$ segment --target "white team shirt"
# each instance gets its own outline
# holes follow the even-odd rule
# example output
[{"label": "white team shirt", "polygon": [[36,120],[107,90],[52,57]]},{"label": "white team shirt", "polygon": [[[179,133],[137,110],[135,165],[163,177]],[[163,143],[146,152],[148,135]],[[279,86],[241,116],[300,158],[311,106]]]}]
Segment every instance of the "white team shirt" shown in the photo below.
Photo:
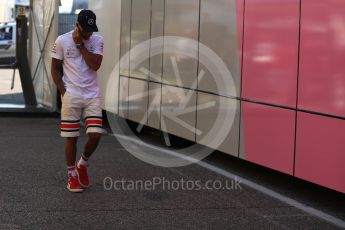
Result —
[{"label": "white team shirt", "polygon": [[[95,98],[100,96],[100,89],[97,82],[97,72],[91,69],[86,63],[81,54],[80,50],[76,48],[76,45],[73,39],[72,35],[73,31],[64,34],[59,36],[56,41],[52,50],[51,57],[63,61],[63,81],[67,92],[70,95],[86,99],[91,98]],[[88,40],[84,40],[84,45],[90,53],[96,54],[103,55],[103,37],[99,35],[93,34]]]}]

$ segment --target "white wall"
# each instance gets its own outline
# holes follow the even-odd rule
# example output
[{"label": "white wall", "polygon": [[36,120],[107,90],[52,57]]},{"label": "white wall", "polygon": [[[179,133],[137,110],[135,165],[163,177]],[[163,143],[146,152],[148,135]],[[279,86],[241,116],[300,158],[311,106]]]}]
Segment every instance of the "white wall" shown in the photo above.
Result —
[{"label": "white wall", "polygon": [[[89,8],[94,11],[97,16],[97,24],[99,28],[99,32],[104,38],[104,56],[103,63],[101,68],[98,72],[98,79],[102,94],[103,104],[103,109],[107,108],[107,110],[112,112],[117,113],[118,97],[118,85],[119,71],[116,66],[119,60],[120,44],[121,15],[121,0],[103,0],[93,1],[89,0]],[[104,99],[107,97],[107,100]]]}]

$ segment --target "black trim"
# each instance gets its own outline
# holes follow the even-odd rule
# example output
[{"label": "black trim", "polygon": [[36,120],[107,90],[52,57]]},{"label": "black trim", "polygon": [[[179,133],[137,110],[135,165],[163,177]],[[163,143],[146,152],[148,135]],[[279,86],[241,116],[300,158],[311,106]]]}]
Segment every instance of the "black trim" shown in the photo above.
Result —
[{"label": "black trim", "polygon": [[89,119],[101,119],[102,121],[103,117],[95,116],[87,116],[89,117],[85,117],[84,120],[85,121]]},{"label": "black trim", "polygon": [[228,96],[211,92],[198,89],[186,87],[173,84],[171,84],[160,82],[148,80],[140,78],[134,77],[130,77],[122,76],[122,75],[119,77],[124,77],[129,79],[133,79],[143,81],[148,81],[150,83],[156,83],[161,84],[165,86],[169,86],[183,89],[188,90],[193,90],[193,91],[205,93],[217,96],[220,96],[232,99],[236,99],[240,100],[240,98],[235,96]]},{"label": "black trim", "polygon": [[[197,84],[196,89],[200,88],[199,87],[199,80],[200,62],[200,46],[201,40],[200,42],[201,34],[201,5],[202,1],[200,0],[199,1],[199,11],[198,16],[199,14],[198,23],[198,52],[197,69],[197,74],[196,78]],[[195,92],[196,94],[196,102],[195,119],[195,130],[196,128],[194,135],[195,139],[195,143],[197,143],[197,134],[196,130],[198,129],[198,110],[199,92]]]},{"label": "black trim", "polygon": [[61,120],[61,123],[80,123],[80,120],[73,120],[75,121],[68,120],[70,121],[65,120]]},{"label": "black trim", "polygon": [[68,133],[75,132],[79,132],[80,130],[81,129],[77,129],[69,130],[61,129],[61,132],[70,132]]},{"label": "black trim", "polygon": [[87,128],[85,129],[92,128],[103,128],[103,126],[99,125],[90,125],[85,127]]},{"label": "black trim", "polygon": [[[298,53],[297,72],[297,83],[296,90],[297,88],[296,95],[296,107],[297,109],[298,108],[299,96],[299,86],[300,68],[300,60],[301,42],[301,29],[302,23],[301,25],[302,19],[302,4],[301,0],[300,0],[299,5],[299,23],[298,42]],[[294,149],[294,154],[293,167],[293,171],[292,173],[294,177],[295,175],[296,162],[297,144],[297,138],[298,120],[298,110],[296,109],[295,116],[295,126]]]},{"label": "black trim", "polygon": [[[241,67],[240,65],[241,70],[240,75],[241,73],[240,80],[240,88],[239,97],[242,98],[243,84],[243,78],[244,60],[244,52],[245,34],[245,22],[246,4],[246,0],[244,0],[243,3],[243,18],[242,31],[242,35],[241,60]],[[239,138],[238,153],[238,157],[241,158],[241,137],[242,131],[241,133],[242,127],[242,104],[240,99],[239,105],[240,109],[239,107]]]},{"label": "black trim", "polygon": [[164,60],[165,42],[165,33],[166,11],[166,0],[164,0],[163,11],[163,22],[162,29],[163,43],[161,59],[161,77],[160,75],[161,81],[157,83],[159,83],[161,87],[160,107],[159,112],[160,110],[159,119],[159,129],[162,129],[162,113],[163,95],[163,84],[164,66]]},{"label": "black trim", "polygon": [[118,75],[119,73],[118,82],[118,99],[117,110],[119,114],[120,109],[119,111],[120,106],[119,103],[120,99],[120,95],[121,77],[121,69],[122,49],[122,34],[123,22],[124,4],[124,0],[121,0],[121,12],[120,29],[120,34],[119,32],[120,41],[118,63],[119,61]]},{"label": "black trim", "polygon": [[311,111],[303,109],[297,109],[298,112],[302,112],[314,115],[318,115],[320,116],[333,118],[341,120],[345,120],[345,117],[343,117],[335,115],[323,113],[314,111]]},{"label": "black trim", "polygon": [[[151,78],[150,74],[151,72],[151,53],[152,43],[151,45],[152,39],[152,22],[153,12],[152,7],[153,9],[153,4],[152,0],[150,2],[150,29],[149,33],[150,41],[149,58],[149,61],[148,66],[149,72],[147,76],[148,81]],[[150,86],[149,82],[147,82],[147,104],[146,117],[146,123],[148,126],[149,122],[149,115],[151,115],[147,112],[150,110]]]},{"label": "black trim", "polygon": [[297,109],[293,107],[280,105],[271,103],[263,102],[255,100],[243,98],[242,99],[240,98],[241,101],[245,102],[254,103],[256,104],[269,106],[274,107],[290,110],[295,110]]},{"label": "black trim", "polygon": [[[253,100],[247,99],[238,99],[244,102],[254,103],[257,104],[262,105],[279,108],[300,112],[326,117],[333,118],[341,120],[345,120],[345,117],[343,117],[335,115],[319,112],[307,110],[305,109],[295,108],[287,106],[278,105],[270,103],[261,102]],[[220,96],[219,94],[218,96]]]},{"label": "black trim", "polygon": [[[133,13],[133,0],[131,0],[130,20],[130,24],[129,41],[129,49],[128,51],[129,55],[128,72],[128,77],[132,76],[131,75],[131,65],[132,47],[132,35]],[[129,101],[130,83],[130,79],[128,79],[127,90],[127,109],[125,117],[128,117],[129,115]]]}]

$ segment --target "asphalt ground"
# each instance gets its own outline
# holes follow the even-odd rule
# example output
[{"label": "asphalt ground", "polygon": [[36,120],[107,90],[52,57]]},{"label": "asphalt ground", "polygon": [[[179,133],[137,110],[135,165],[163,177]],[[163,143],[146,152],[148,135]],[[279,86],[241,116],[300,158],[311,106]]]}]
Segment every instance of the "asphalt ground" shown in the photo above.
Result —
[{"label": "asphalt ground", "polygon": [[[245,184],[230,187],[235,181],[206,168],[202,163],[176,168],[167,168],[150,165],[139,160],[125,150],[114,136],[105,134],[97,151],[90,161],[89,171],[92,186],[82,194],[69,193],[66,188],[66,169],[63,150],[64,140],[59,137],[59,119],[52,117],[48,118],[40,117],[33,118],[32,117],[0,117],[0,229],[175,229],[341,229],[341,227],[331,223],[326,219],[275,198],[269,194]],[[303,205],[331,216],[341,221],[345,221],[345,195],[240,160],[222,153],[216,152],[201,162],[243,178],[264,188],[290,198]],[[202,186],[208,181],[217,181],[223,185],[231,185],[225,189],[183,189],[181,180],[194,182],[201,181]],[[152,181],[157,178],[166,182],[165,186],[130,188],[131,182]],[[153,144],[161,145],[158,138],[144,133],[142,138]],[[83,145],[87,138],[83,130],[78,145],[78,153],[82,153]],[[122,185],[120,181],[125,181],[126,186]]]}]

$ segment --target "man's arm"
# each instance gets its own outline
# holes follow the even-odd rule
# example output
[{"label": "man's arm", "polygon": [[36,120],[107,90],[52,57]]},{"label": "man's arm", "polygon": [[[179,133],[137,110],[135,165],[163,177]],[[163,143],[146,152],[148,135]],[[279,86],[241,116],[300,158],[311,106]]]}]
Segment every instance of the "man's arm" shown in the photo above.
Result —
[{"label": "man's arm", "polygon": [[85,46],[81,46],[80,51],[86,63],[89,67],[95,71],[97,71],[100,67],[102,63],[103,57],[102,55],[90,53]]},{"label": "man's arm", "polygon": [[52,58],[51,71],[51,73],[53,80],[57,87],[61,95],[64,96],[66,90],[63,83],[61,74],[61,70],[62,60],[56,59],[57,58]]},{"label": "man's arm", "polygon": [[89,67],[95,71],[96,71],[100,68],[103,58],[103,56],[99,54],[95,54],[88,51],[86,47],[84,47],[82,37],[80,33],[80,29],[78,25],[75,28],[75,29],[72,34],[74,42],[79,45],[81,45],[79,48],[82,55],[86,63]]}]

